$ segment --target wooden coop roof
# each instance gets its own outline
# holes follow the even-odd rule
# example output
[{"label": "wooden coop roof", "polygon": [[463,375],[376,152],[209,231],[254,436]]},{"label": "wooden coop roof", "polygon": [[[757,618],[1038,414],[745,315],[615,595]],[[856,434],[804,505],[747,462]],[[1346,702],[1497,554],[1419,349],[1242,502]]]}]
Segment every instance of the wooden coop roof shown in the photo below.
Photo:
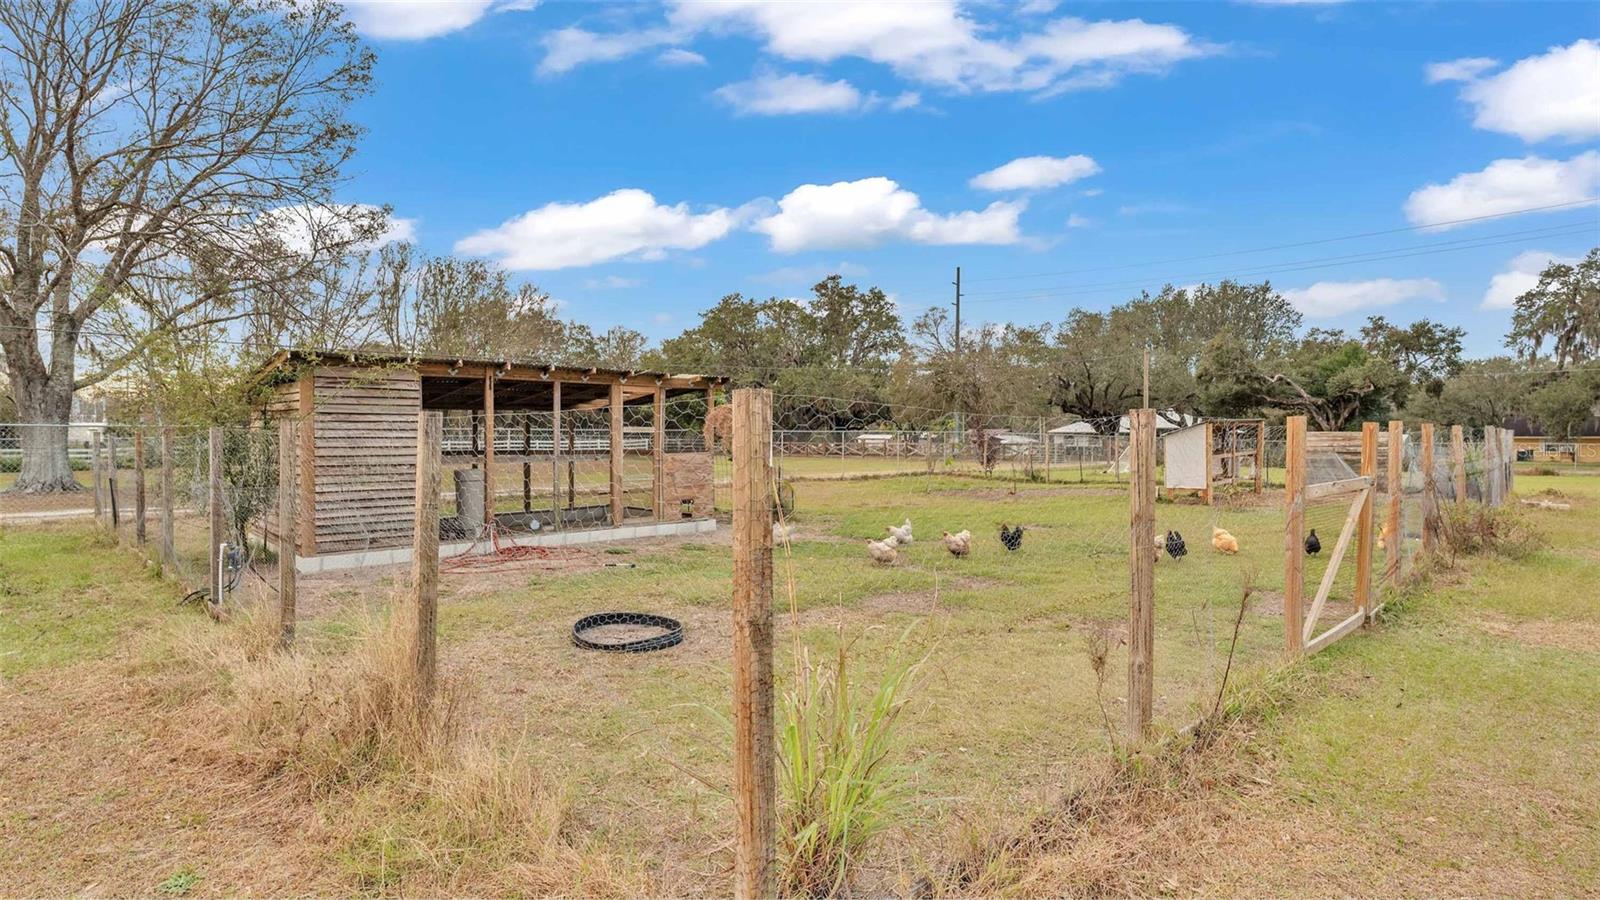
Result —
[{"label": "wooden coop roof", "polygon": [[699,393],[728,382],[723,376],[566,365],[498,359],[446,357],[332,349],[315,351],[281,350],[259,367],[253,377],[265,381],[292,377],[307,367],[405,368],[418,372],[421,388],[421,406],[426,409],[478,409],[482,407],[485,378],[495,379],[494,402],[497,410],[550,409],[556,382],[561,384],[561,407],[566,410],[604,407],[608,404],[611,385],[621,385],[625,404],[652,403],[658,386],[670,397],[688,393]]}]

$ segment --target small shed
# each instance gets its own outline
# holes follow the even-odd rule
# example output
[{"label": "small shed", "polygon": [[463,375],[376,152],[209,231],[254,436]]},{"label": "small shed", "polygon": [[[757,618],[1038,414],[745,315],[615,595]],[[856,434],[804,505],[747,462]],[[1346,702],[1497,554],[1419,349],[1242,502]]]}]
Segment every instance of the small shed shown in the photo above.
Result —
[{"label": "small shed", "polygon": [[[302,572],[409,560],[414,520],[418,412],[440,410],[444,418],[440,527],[442,555],[483,552],[509,545],[541,546],[714,529],[712,448],[703,426],[724,378],[705,375],[347,351],[283,351],[273,356],[255,375],[269,389],[259,413],[264,422],[287,417],[297,421],[296,474],[298,533],[292,537]],[[266,527],[268,543],[284,544],[270,515]]]},{"label": "small shed", "polygon": [[1164,461],[1164,486],[1169,497],[1179,492],[1197,493],[1209,506],[1217,487],[1245,484],[1256,494],[1263,490],[1264,421],[1259,419],[1219,419],[1204,421],[1172,431],[1163,437]]}]

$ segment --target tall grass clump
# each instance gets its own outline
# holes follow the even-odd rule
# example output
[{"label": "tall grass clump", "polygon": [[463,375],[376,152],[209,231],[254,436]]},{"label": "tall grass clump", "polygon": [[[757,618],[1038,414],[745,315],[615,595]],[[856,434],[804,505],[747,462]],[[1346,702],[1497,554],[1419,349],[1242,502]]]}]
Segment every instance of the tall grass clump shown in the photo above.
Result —
[{"label": "tall grass clump", "polygon": [[1522,511],[1512,506],[1493,507],[1476,502],[1441,504],[1439,512],[1439,533],[1441,550],[1452,565],[1458,556],[1499,556],[1511,559],[1522,559],[1545,546],[1545,537]]},{"label": "tall grass clump", "polygon": [[808,649],[798,652],[795,685],[782,699],[785,720],[780,731],[780,868],[786,895],[819,897],[839,894],[872,842],[895,821],[904,800],[908,771],[895,757],[899,727],[909,694],[927,657],[911,660],[905,653],[905,636],[878,685],[869,691],[852,684],[848,676],[851,645],[842,641],[833,664],[813,663]]}]

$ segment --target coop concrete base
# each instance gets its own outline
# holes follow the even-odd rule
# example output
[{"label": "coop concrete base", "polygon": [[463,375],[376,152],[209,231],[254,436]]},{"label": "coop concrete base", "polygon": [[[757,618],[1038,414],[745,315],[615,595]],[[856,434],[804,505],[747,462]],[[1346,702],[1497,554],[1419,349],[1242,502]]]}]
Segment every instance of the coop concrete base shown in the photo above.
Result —
[{"label": "coop concrete base", "polygon": [[[576,530],[543,532],[500,538],[500,546],[541,547],[557,547],[648,538],[685,536],[714,532],[718,525],[714,518],[699,519]],[[412,560],[412,548],[408,546],[297,558],[296,569],[299,574],[316,574],[350,569],[408,563]],[[493,550],[486,541],[471,542],[461,541],[441,543],[439,550],[441,558],[471,553],[486,554]]]}]

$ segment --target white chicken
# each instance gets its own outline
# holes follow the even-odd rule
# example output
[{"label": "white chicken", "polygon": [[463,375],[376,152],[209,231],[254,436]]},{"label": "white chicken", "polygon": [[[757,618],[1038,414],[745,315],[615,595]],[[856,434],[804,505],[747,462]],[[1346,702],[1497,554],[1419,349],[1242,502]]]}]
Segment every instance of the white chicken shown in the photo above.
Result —
[{"label": "white chicken", "polygon": [[784,545],[788,544],[794,530],[791,524],[784,522],[774,522],[772,525],[772,537],[775,545]]},{"label": "white chicken", "polygon": [[910,519],[906,518],[902,526],[885,526],[889,536],[888,540],[898,545],[909,545],[913,543],[912,524]]},{"label": "white chicken", "polygon": [[867,546],[870,557],[875,564],[882,565],[892,565],[899,559],[895,541],[891,539],[882,541],[877,541],[868,539]]},{"label": "white chicken", "polygon": [[946,531],[942,533],[942,541],[945,547],[954,557],[965,557],[970,553],[971,541],[971,530],[964,530],[955,534]]}]

